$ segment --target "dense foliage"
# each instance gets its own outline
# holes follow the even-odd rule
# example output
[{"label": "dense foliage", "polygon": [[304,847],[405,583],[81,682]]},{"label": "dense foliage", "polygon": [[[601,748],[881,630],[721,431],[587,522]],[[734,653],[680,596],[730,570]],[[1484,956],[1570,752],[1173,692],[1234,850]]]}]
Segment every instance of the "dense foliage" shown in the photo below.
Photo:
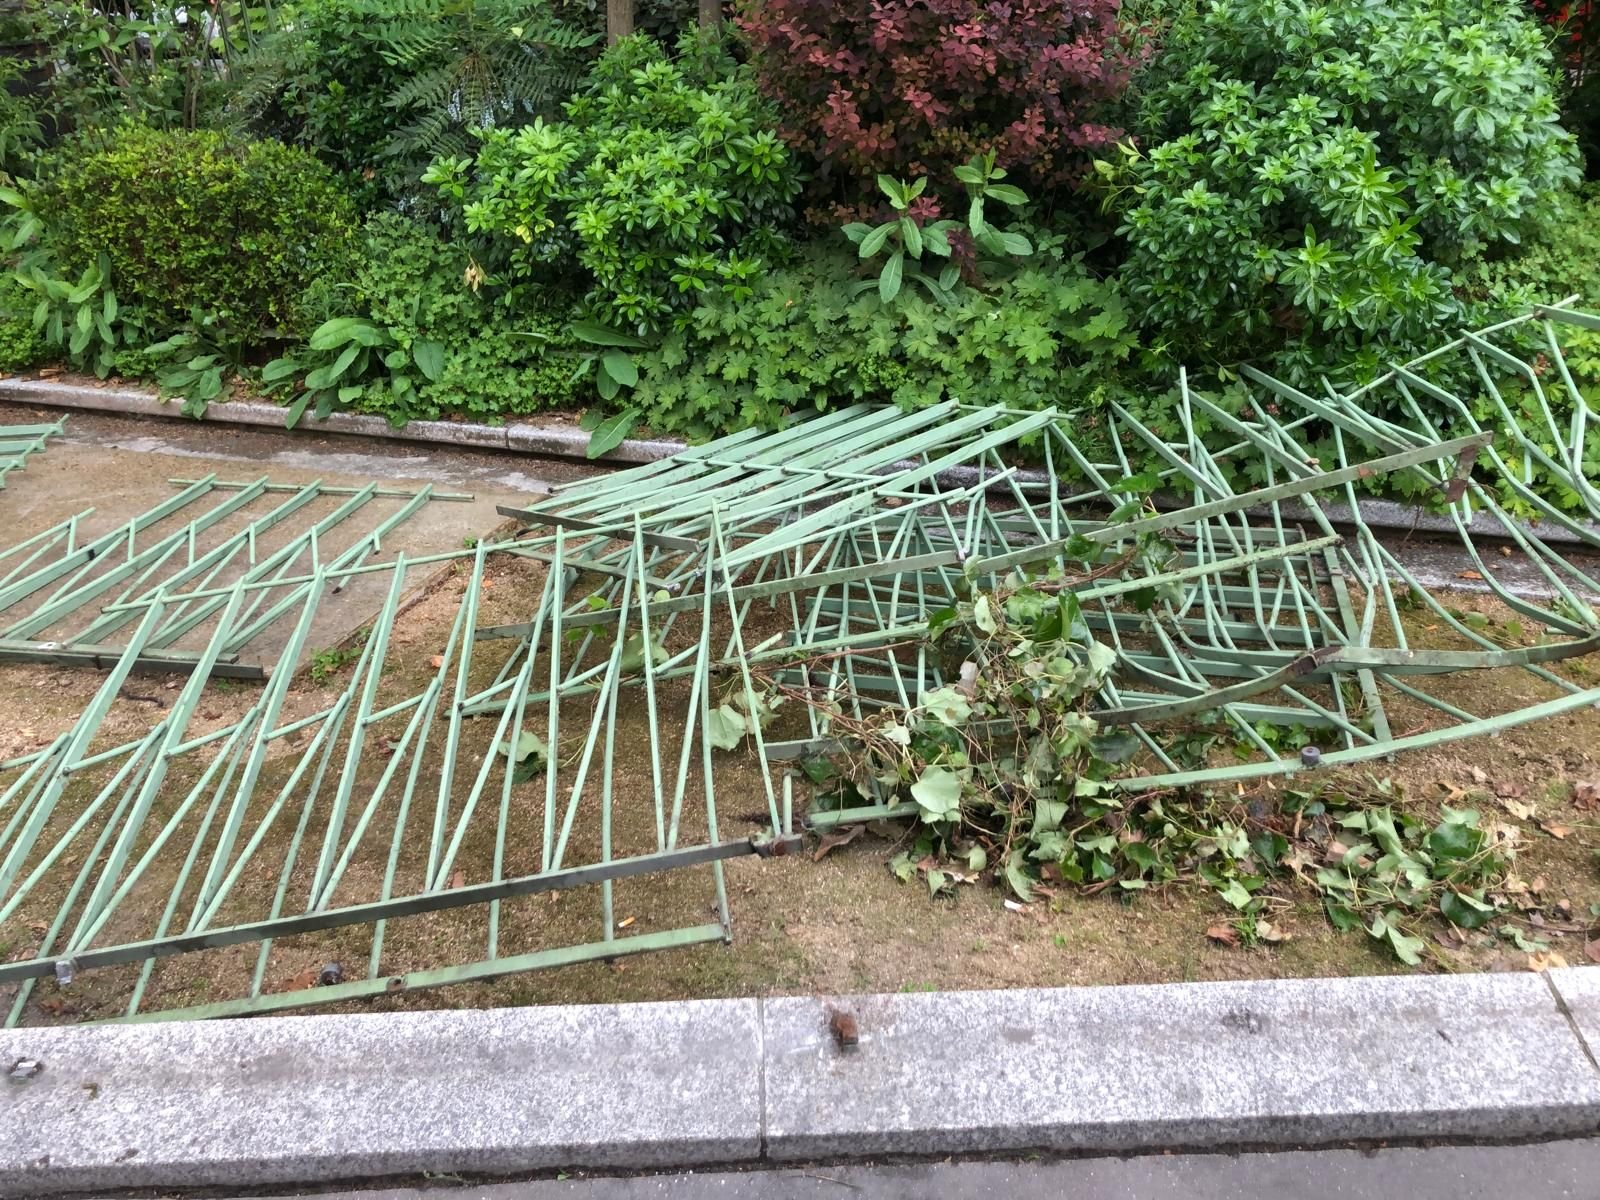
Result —
[{"label": "dense foliage", "polygon": [[129,125],[101,144],[65,143],[44,163],[30,200],[42,223],[41,244],[61,273],[74,278],[103,260],[123,302],[143,310],[156,322],[183,323],[197,308],[217,316],[239,340],[308,332],[298,299],[314,279],[347,271],[354,223],[353,205],[328,169],[307,153],[267,140],[233,143],[218,132],[166,132]]},{"label": "dense foliage", "polygon": [[[917,406],[949,399],[1079,409],[1089,437],[1096,407],[1113,399],[1161,427],[1176,365],[1223,398],[1239,363],[1351,382],[1465,324],[1575,292],[1600,307],[1596,202],[1570,190],[1595,113],[1590,0],[1436,0],[1409,6],[1276,0],[1026,0],[998,7],[973,0],[747,0],[731,25],[697,30],[688,0],[639,0],[636,34],[601,52],[601,0],[218,0],[205,10],[146,13],[45,0],[0,17],[17,51],[0,104],[0,190],[15,275],[0,293],[0,360],[12,370],[55,357],[94,373],[147,377],[197,415],[236,380],[281,396],[293,417],[351,407],[403,421],[463,415],[492,420],[553,407],[590,408],[599,450],[638,426],[700,438],[861,400]],[[1580,332],[1569,365],[1583,387],[1600,388],[1600,357]]]},{"label": "dense foliage", "polygon": [[1128,315],[1116,284],[1099,281],[1055,239],[1048,240],[1035,258],[990,289],[962,288],[949,304],[915,290],[886,305],[875,288],[860,292],[848,282],[849,262],[825,251],[765,278],[752,298],[742,301],[718,295],[697,309],[686,331],[674,335],[648,363],[636,395],[651,426],[697,437],[740,425],[776,426],[793,413],[815,412],[831,403],[878,401],[916,408],[949,399],[1038,409],[1064,400],[1091,404],[1106,393],[1112,372],[1135,348]]},{"label": "dense foliage", "polygon": [[580,83],[597,34],[559,18],[546,0],[305,0],[245,61],[245,80],[230,101],[232,115],[249,118],[274,135],[311,149],[352,178],[352,185],[369,201],[416,192],[422,170],[436,154],[465,152],[471,130],[513,128],[557,111],[563,98]]},{"label": "dense foliage", "polygon": [[[574,402],[576,382],[562,311],[531,313],[526,290],[473,288],[468,281],[471,258],[459,247],[442,240],[434,229],[391,212],[372,217],[365,226],[357,267],[350,281],[319,280],[305,300],[305,307],[323,319],[305,348],[268,367],[265,377],[302,401],[327,394],[330,404],[385,416],[394,424],[458,414],[480,419],[521,415]],[[330,369],[352,345],[358,350],[336,374]],[[373,351],[359,363],[361,347]]]},{"label": "dense foliage", "polygon": [[494,234],[516,278],[547,279],[552,269],[581,270],[590,284],[588,303],[603,320],[622,326],[657,329],[708,291],[746,297],[793,215],[789,204],[799,189],[799,166],[765,122],[766,112],[750,85],[740,76],[708,83],[694,78],[655,43],[638,35],[610,49],[596,66],[588,87],[566,105],[567,120],[483,133],[476,160],[445,158],[426,175],[460,211],[468,232]]},{"label": "dense foliage", "polygon": [[[780,106],[786,138],[816,159],[823,174],[869,180],[879,172],[942,176],[977,153],[992,153],[1001,167],[1020,168],[1036,184],[1059,185],[1082,163],[1085,150],[1109,146],[1118,133],[1103,122],[1102,104],[1116,96],[1126,81],[1128,63],[1117,32],[1117,0],[1021,0],[1003,5],[974,0],[755,0],[740,23],[750,41],[763,88]],[[848,201],[848,178],[835,184]]]},{"label": "dense foliage", "polygon": [[1162,338],[1178,360],[1228,360],[1281,351],[1299,371],[1353,363],[1371,369],[1381,348],[1424,346],[1463,317],[1451,272],[1478,256],[1500,253],[1530,230],[1555,191],[1578,179],[1572,137],[1560,127],[1547,50],[1539,31],[1512,0],[1456,0],[1404,5],[1357,3],[1312,7],[1294,0],[1207,0],[1172,26],[1143,84],[1138,117],[1139,145],[1103,167],[1129,246],[1123,277],[1151,335]]}]

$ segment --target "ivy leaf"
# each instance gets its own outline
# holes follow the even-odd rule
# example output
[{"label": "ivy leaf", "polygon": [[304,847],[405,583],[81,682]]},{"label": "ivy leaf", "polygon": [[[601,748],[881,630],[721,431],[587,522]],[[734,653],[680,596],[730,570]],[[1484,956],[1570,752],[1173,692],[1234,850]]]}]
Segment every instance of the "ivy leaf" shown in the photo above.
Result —
[{"label": "ivy leaf", "polygon": [[741,743],[750,730],[745,714],[725,703],[708,712],[705,728],[706,737],[714,748],[731,751]]},{"label": "ivy leaf", "polygon": [[1139,749],[1141,744],[1137,736],[1125,730],[1115,730],[1097,735],[1090,740],[1091,752],[1100,760],[1107,763],[1118,764],[1130,760]]},{"label": "ivy leaf", "polygon": [[1467,929],[1476,929],[1488,923],[1496,913],[1493,906],[1468,894],[1447,890],[1440,898],[1441,914],[1454,925]]},{"label": "ivy leaf", "polygon": [[942,724],[951,727],[958,727],[966,723],[972,712],[971,706],[965,697],[953,688],[945,686],[923,694],[921,701],[921,707]]},{"label": "ivy leaf", "polygon": [[992,636],[998,629],[988,595],[981,595],[974,601],[974,622],[981,631]]},{"label": "ivy leaf", "polygon": [[1116,666],[1118,659],[1116,651],[1104,643],[1094,642],[1089,645],[1087,653],[1087,660],[1090,671],[1099,678],[1104,678]]},{"label": "ivy leaf", "polygon": [[1012,851],[1008,858],[1004,872],[1006,883],[1022,902],[1029,902],[1033,899],[1032,888],[1034,882],[1024,869],[1025,860],[1021,849]]},{"label": "ivy leaf", "polygon": [[1252,897],[1250,893],[1238,879],[1230,879],[1220,892],[1222,899],[1237,909],[1243,910],[1251,903]]},{"label": "ivy leaf", "polygon": [[891,871],[901,883],[908,883],[915,874],[916,868],[908,852],[902,852],[891,859],[888,865]]},{"label": "ivy leaf", "polygon": [[920,808],[923,819],[931,823],[956,819],[959,815],[962,786],[962,777],[958,772],[939,766],[927,767],[918,781],[911,786],[910,793]]}]

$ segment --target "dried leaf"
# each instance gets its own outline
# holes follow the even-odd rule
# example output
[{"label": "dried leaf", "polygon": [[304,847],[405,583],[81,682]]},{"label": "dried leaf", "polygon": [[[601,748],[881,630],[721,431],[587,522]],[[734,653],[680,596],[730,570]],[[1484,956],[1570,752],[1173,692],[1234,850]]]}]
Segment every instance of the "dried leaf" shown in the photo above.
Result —
[{"label": "dried leaf", "polygon": [[857,823],[842,832],[835,832],[822,835],[813,856],[813,861],[821,861],[832,850],[840,846],[847,844],[860,835],[865,827]]},{"label": "dried leaf", "polygon": [[1474,766],[1469,769],[1470,776],[1474,783],[1480,785],[1488,784],[1488,776],[1481,768]]},{"label": "dried leaf", "polygon": [[1269,943],[1278,943],[1285,942],[1291,939],[1293,935],[1281,927],[1264,920],[1257,920],[1255,930],[1255,935],[1259,941]]},{"label": "dried leaf", "polygon": [[1476,580],[1480,581],[1485,577],[1480,573],[1473,570],[1465,570],[1457,573],[1457,577],[1466,580]]},{"label": "dried leaf", "polygon": [[1542,950],[1529,955],[1527,961],[1528,969],[1537,972],[1549,969],[1558,969],[1567,967],[1568,963],[1562,954],[1554,951]]},{"label": "dried leaf", "polygon": [[444,656],[441,654],[435,654],[430,661],[432,667],[437,670],[443,667],[444,663]]},{"label": "dried leaf", "polygon": [[1592,811],[1600,806],[1600,782],[1590,780],[1573,784],[1572,799],[1573,805],[1582,811]]},{"label": "dried leaf", "polygon": [[310,989],[317,985],[320,973],[319,968],[308,968],[284,982],[279,991],[297,991]]},{"label": "dried leaf", "polygon": [[1503,801],[1506,811],[1512,816],[1520,820],[1528,820],[1533,818],[1535,809],[1533,805],[1510,800]]},{"label": "dried leaf", "polygon": [[1232,947],[1237,947],[1239,943],[1239,934],[1232,924],[1224,922],[1212,925],[1206,931],[1206,937],[1212,941]]},{"label": "dried leaf", "polygon": [[1494,788],[1495,794],[1504,799],[1516,799],[1526,795],[1526,786],[1514,780],[1502,780],[1495,783]]},{"label": "dried leaf", "polygon": [[450,890],[462,888],[465,884],[465,879],[464,872],[458,869],[451,876],[447,886]]},{"label": "dried leaf", "polygon": [[1570,826],[1539,821],[1537,826],[1552,837],[1562,841],[1573,831]]},{"label": "dried leaf", "polygon": [[1588,942],[1585,946],[1585,953],[1589,960],[1594,963],[1600,964],[1600,938]]}]

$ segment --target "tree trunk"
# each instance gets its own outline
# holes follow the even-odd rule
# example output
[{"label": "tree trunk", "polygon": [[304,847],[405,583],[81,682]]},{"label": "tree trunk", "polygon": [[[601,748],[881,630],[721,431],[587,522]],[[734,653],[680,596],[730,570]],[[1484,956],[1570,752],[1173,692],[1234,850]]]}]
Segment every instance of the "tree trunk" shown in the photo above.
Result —
[{"label": "tree trunk", "polygon": [[722,19],[722,7],[721,0],[698,0],[698,13],[699,25],[703,28],[713,28],[720,24]]},{"label": "tree trunk", "polygon": [[634,30],[634,0],[607,0],[606,17],[607,43],[613,44],[623,37],[630,35]]}]

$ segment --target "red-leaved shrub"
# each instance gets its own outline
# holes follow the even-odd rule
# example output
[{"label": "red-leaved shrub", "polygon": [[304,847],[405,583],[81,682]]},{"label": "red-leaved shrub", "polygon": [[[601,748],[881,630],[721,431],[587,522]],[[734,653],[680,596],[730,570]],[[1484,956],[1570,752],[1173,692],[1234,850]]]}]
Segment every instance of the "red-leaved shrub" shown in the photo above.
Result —
[{"label": "red-leaved shrub", "polygon": [[1120,132],[1096,121],[1102,106],[1124,88],[1131,64],[1117,34],[1117,0],[751,0],[739,21],[751,44],[762,87],[781,108],[786,138],[818,159],[824,178],[841,173],[869,177],[882,171],[904,177],[926,174],[947,183],[953,166],[992,148],[998,165],[1017,171],[1038,187],[1061,184],[1081,169],[1086,153],[1114,142]]}]

